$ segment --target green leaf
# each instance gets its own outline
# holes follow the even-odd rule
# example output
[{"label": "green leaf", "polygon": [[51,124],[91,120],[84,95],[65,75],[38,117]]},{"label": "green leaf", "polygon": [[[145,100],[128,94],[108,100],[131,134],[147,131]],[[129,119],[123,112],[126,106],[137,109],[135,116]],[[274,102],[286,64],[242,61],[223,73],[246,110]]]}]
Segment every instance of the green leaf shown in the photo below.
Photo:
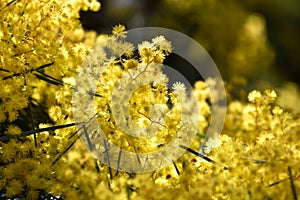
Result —
[{"label": "green leaf", "polygon": [[205,138],[205,135],[203,133],[199,133],[199,131],[196,135],[200,138]]}]

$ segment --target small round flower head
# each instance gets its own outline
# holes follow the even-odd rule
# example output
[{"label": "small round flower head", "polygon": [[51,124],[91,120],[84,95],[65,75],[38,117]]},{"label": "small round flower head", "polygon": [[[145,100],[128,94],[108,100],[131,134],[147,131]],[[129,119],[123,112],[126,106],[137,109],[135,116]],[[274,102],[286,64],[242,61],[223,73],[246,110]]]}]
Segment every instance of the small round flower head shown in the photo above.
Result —
[{"label": "small round flower head", "polygon": [[164,36],[160,35],[161,36],[158,36],[152,39],[152,42],[158,46],[159,46],[159,49],[163,51],[165,51],[166,55],[167,54],[172,52],[172,45],[170,41],[166,40]]},{"label": "small round flower head", "polygon": [[253,102],[252,103],[259,101],[260,98],[261,100],[262,95],[260,91],[255,90],[251,92],[250,92],[248,96],[248,97],[249,102]]},{"label": "small round flower head", "polygon": [[264,92],[266,96],[267,97],[269,102],[271,103],[275,101],[277,97],[277,95],[275,91],[273,90],[265,90],[265,92]]},{"label": "small round flower head", "polygon": [[138,44],[138,51],[141,51],[143,49],[150,49],[154,50],[155,49],[154,44],[149,42],[150,41],[144,41],[140,44]]},{"label": "small round flower head", "polygon": [[275,115],[279,115],[282,114],[283,110],[278,106],[275,106],[273,110],[272,109],[272,113]]},{"label": "small round flower head", "polygon": [[126,30],[125,26],[119,24],[119,25],[114,26],[112,32],[112,34],[118,36],[122,38],[125,38],[127,34],[127,31],[124,30]]},{"label": "small round flower head", "polygon": [[151,122],[148,118],[144,117],[140,117],[142,118],[138,118],[138,120],[137,124],[141,127],[145,127],[150,125],[151,123]]},{"label": "small round flower head", "polygon": [[7,128],[7,133],[13,135],[17,135],[21,133],[21,130],[18,126],[14,125],[9,125],[8,130]]},{"label": "small round flower head", "polygon": [[186,88],[184,84],[180,82],[175,82],[172,86],[173,91],[174,89],[174,94],[178,96],[179,99],[183,101],[185,100],[185,96]]},{"label": "small round flower head", "polygon": [[183,92],[187,89],[186,88],[184,84],[180,82],[175,82],[172,87],[172,88],[174,91]]},{"label": "small round flower head", "polygon": [[90,10],[94,12],[100,11],[99,10],[101,6],[101,4],[100,3],[96,1],[92,1],[89,5]]}]

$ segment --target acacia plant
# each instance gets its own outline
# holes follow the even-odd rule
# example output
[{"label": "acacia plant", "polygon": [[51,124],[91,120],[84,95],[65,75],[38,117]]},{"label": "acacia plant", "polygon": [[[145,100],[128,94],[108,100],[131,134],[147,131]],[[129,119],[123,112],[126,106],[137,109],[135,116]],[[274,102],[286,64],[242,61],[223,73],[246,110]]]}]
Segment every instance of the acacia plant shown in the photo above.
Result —
[{"label": "acacia plant", "polygon": [[[167,41],[163,36],[158,36],[135,47],[126,41],[126,31],[123,25],[116,25],[109,35],[97,35],[94,31],[87,32],[82,29],[79,20],[79,11],[89,9],[97,12],[101,5],[93,0],[59,1],[53,0],[37,1],[5,0],[0,2],[0,57],[1,61],[0,72],[0,130],[0,198],[18,198],[34,199],[50,197],[60,199],[222,199],[299,199],[300,155],[299,142],[300,118],[287,112],[275,104],[277,93],[273,90],[249,92],[247,104],[237,101],[229,102],[224,129],[219,138],[218,147],[213,149],[208,155],[201,155],[198,151],[209,122],[211,112],[210,92],[205,82],[199,81],[193,86],[199,109],[197,119],[198,131],[186,126],[182,131],[194,131],[196,136],[189,147],[181,146],[188,151],[170,165],[149,173],[126,172],[113,169],[96,159],[79,139],[83,135],[91,135],[97,143],[97,135],[88,130],[88,120],[82,114],[82,122],[75,121],[72,115],[73,104],[72,95],[76,91],[82,94],[95,96],[96,117],[109,141],[129,151],[155,151],[164,143],[168,143],[182,127],[181,116],[184,109],[180,103],[187,98],[187,91],[183,84],[175,83],[170,91],[166,86],[169,78],[161,72],[161,66],[164,60],[172,51],[171,41]],[[135,91],[130,98],[129,112],[134,123],[143,128],[153,123],[162,128],[153,140],[138,140],[123,133],[117,126],[111,112],[113,90],[118,80],[125,76],[122,83],[127,84],[141,76],[146,79],[148,74],[157,74],[157,79]],[[78,89],[82,81],[89,81],[87,77],[82,77],[79,82],[75,80],[80,67],[94,47],[105,46],[120,57],[109,58],[105,53],[100,51],[95,65],[88,70],[106,70],[98,82],[96,92],[91,92],[88,88]],[[151,118],[153,113],[158,115],[162,110],[166,112],[166,121],[163,127],[158,119]],[[162,106],[153,111],[149,107],[158,102]],[[96,145],[91,148],[102,152],[101,148]],[[138,48],[138,55],[134,54],[134,48]],[[149,96],[147,102],[142,96]]]}]

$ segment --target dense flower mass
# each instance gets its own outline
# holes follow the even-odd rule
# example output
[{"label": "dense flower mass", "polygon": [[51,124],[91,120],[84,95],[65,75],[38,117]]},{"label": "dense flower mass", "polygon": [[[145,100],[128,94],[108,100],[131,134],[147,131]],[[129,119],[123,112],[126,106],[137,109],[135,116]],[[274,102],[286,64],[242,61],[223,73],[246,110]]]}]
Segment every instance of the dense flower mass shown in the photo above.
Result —
[{"label": "dense flower mass", "polygon": [[[0,5],[0,82],[0,196],[4,198],[16,198],[37,199],[46,195],[66,199],[296,199],[300,192],[300,170],[299,166],[300,154],[300,117],[288,112],[276,104],[277,94],[275,90],[255,91],[248,93],[248,102],[230,101],[224,128],[218,140],[207,141],[214,148],[203,160],[196,151],[204,141],[205,133],[210,123],[211,105],[215,100],[210,99],[209,84],[217,85],[217,80],[199,81],[194,84],[194,94],[197,101],[198,115],[190,117],[199,125],[196,131],[184,119],[185,108],[182,103],[189,100],[185,86],[179,82],[174,83],[171,90],[167,88],[168,78],[161,70],[163,61],[172,51],[172,41],[168,41],[161,35],[135,46],[126,42],[126,28],[121,25],[114,26],[111,35],[101,35],[83,30],[78,20],[80,10],[98,11],[100,4],[94,0],[56,1],[57,0],[35,1],[1,0]],[[128,151],[135,152],[156,151],[172,140],[179,132],[194,131],[196,135],[187,152],[169,165],[150,173],[140,173],[119,171],[111,168],[95,159],[79,139],[82,134],[92,135],[97,142],[97,135],[89,131],[87,114],[82,113],[82,123],[75,123],[72,114],[72,95],[75,90],[83,94],[95,96],[96,118],[109,141]],[[78,85],[85,85],[75,81],[77,73],[83,61],[88,58],[90,62],[89,74],[97,74],[100,70],[103,75],[99,79],[94,94],[87,88],[78,89]],[[126,128],[127,118],[117,124],[115,111],[125,112],[123,104],[128,106],[128,115],[132,120],[128,126],[144,131],[136,132],[142,136],[149,134],[146,128],[152,125],[156,135],[151,140],[139,139],[127,134],[120,126]],[[129,94],[116,95],[116,87],[120,92],[125,86],[129,89],[140,79],[147,83]],[[104,46],[117,56],[108,58],[103,49],[99,48]],[[87,57],[94,47],[99,51],[98,57]],[[82,83],[92,81],[98,77],[88,76],[81,79]],[[138,49],[138,55],[134,55],[134,48]],[[254,18],[247,23],[250,28]],[[86,103],[83,97],[79,103]],[[98,151],[106,151],[99,147]]]}]

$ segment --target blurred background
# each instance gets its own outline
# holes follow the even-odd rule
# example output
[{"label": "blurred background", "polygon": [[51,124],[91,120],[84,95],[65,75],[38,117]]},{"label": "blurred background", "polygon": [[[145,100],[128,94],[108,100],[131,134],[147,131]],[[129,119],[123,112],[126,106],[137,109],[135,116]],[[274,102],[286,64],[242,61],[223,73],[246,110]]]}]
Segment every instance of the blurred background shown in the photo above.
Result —
[{"label": "blurred background", "polygon": [[[190,0],[186,1],[172,0],[100,0],[102,8],[98,13],[86,12],[81,12],[81,20],[83,25],[86,30],[95,30],[99,33],[110,33],[113,26],[117,24],[123,24],[128,29],[147,26],[154,26],[168,28],[179,31],[191,37],[197,41],[206,49],[217,65],[224,79],[227,83],[227,88],[232,98],[245,98],[245,93],[253,89],[258,89],[275,88],[278,92],[282,91],[293,98],[299,97],[300,71],[300,0],[288,0],[284,1],[276,0],[254,0],[248,1],[228,0],[224,1],[218,0]],[[170,58],[168,62],[172,62]]]}]

